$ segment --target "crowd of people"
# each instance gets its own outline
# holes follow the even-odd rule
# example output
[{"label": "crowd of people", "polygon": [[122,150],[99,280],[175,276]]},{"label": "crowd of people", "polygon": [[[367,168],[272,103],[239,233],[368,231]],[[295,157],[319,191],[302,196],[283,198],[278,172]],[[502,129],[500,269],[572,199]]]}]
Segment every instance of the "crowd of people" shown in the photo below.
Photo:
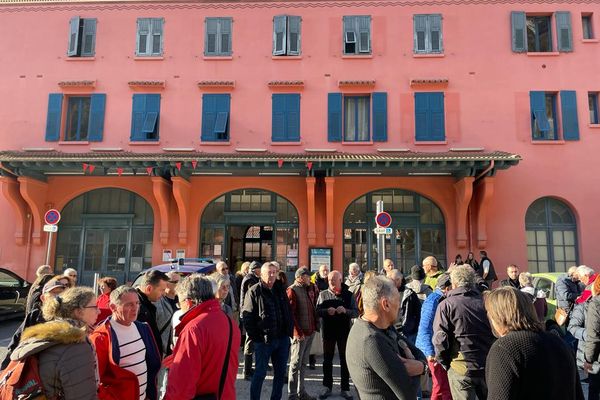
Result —
[{"label": "crowd of people", "polygon": [[[77,285],[77,271],[71,268],[56,276],[49,265],[41,266],[29,293],[26,317],[15,333],[1,366],[0,378],[10,376],[6,371],[22,371],[24,365],[37,367],[42,393],[49,399],[169,399],[235,399],[240,347],[242,351],[243,378],[250,381],[250,400],[259,400],[267,374],[272,370],[271,400],[281,399],[286,384],[289,399],[303,400],[326,399],[334,394],[333,360],[337,350],[340,364],[340,396],[352,400],[351,381],[361,399],[420,399],[428,397],[435,400],[544,398],[583,400],[580,371],[587,375],[589,399],[600,399],[600,280],[591,267],[573,267],[556,282],[557,313],[555,319],[547,319],[548,305],[545,291],[534,289],[532,276],[515,265],[507,266],[507,278],[499,282],[493,263],[482,250],[479,263],[471,252],[464,261],[459,254],[446,270],[431,256],[411,268],[407,277],[387,258],[381,271],[362,271],[358,263],[349,264],[347,277],[323,264],[314,272],[303,266],[296,270],[291,284],[276,262],[244,262],[234,276],[225,262],[216,263],[214,274],[181,276],[175,271],[150,270],[142,276],[136,287],[118,285],[114,278],[101,278],[96,289]],[[317,357],[322,357],[322,388],[320,393],[309,393],[305,381],[307,367],[315,370]]]}]

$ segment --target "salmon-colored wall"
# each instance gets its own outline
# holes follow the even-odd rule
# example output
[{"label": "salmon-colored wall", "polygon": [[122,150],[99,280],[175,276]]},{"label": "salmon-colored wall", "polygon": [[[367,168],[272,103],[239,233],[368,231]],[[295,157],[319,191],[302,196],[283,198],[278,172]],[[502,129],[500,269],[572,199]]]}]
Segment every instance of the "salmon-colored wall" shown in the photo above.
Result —
[{"label": "salmon-colored wall", "polygon": [[[137,3],[0,6],[0,47],[3,55],[0,82],[3,92],[0,110],[0,150],[20,150],[25,147],[44,147],[66,152],[86,152],[98,147],[117,147],[126,151],[159,152],[168,147],[187,147],[206,152],[235,152],[235,148],[262,148],[281,153],[302,153],[305,148],[324,148],[353,153],[378,153],[378,149],[407,148],[419,152],[444,151],[459,147],[483,147],[486,151],[501,150],[519,154],[524,158],[516,167],[496,172],[487,218],[487,251],[500,269],[510,262],[527,265],[524,220],[527,207],[539,197],[554,196],[569,204],[577,217],[580,262],[594,266],[600,258],[600,248],[594,241],[600,234],[600,209],[594,205],[600,194],[596,150],[600,145],[600,128],[588,124],[587,92],[600,90],[596,72],[600,69],[600,42],[582,40],[581,14],[596,11],[596,5],[553,2],[518,4],[506,2],[465,3],[457,0],[438,5],[416,5],[412,2],[340,2],[280,3]],[[327,142],[327,92],[368,93],[374,91],[388,92],[388,139],[386,143],[350,144]],[[44,142],[48,93],[78,93],[83,92],[107,93],[104,139],[101,143],[75,144]],[[443,209],[447,226],[447,249],[449,260],[461,249],[454,248],[455,220],[453,179],[446,178],[335,178],[335,259],[340,260],[343,209],[354,199],[376,188],[405,188],[426,195]],[[304,179],[280,181],[263,178],[195,178],[191,179],[187,248],[191,255],[198,251],[199,217],[206,202],[227,191],[249,186],[271,190],[293,201],[301,218],[301,257],[306,257],[305,231],[306,185]],[[543,55],[518,54],[511,52],[510,11],[544,13],[571,11],[574,52]],[[581,140],[572,142],[533,143],[531,139],[529,96],[530,90],[576,90]],[[230,143],[218,146],[200,142],[202,91],[196,86],[200,80],[232,80]],[[159,144],[130,145],[131,96],[139,90],[128,87],[130,80],[164,80],[166,88],[150,91],[162,93]],[[301,92],[301,142],[297,145],[271,145],[271,80],[304,80],[303,89],[283,88],[285,92]],[[446,142],[432,145],[415,143],[413,93],[427,90],[445,91]],[[49,183],[62,182],[49,188],[47,202],[63,205],[72,196],[103,184],[139,189],[158,213],[149,178],[109,178],[49,178]],[[442,13],[444,57],[414,57],[412,14]],[[271,57],[273,16],[282,14],[302,16],[302,56],[295,59]],[[341,56],[343,15],[372,15],[372,56],[365,58]],[[204,18],[210,16],[233,16],[233,56],[229,59],[204,59]],[[135,33],[137,17],[165,17],[163,60],[135,60]],[[68,59],[66,55],[69,19],[75,16],[98,19],[95,59]],[[0,264],[18,267],[27,259],[27,245],[15,246],[12,211],[5,199],[0,199],[1,225]],[[317,181],[316,233],[319,246],[326,242],[325,188]],[[174,199],[169,207],[169,248],[178,247],[179,213]],[[448,87],[409,87],[411,78],[448,78]],[[59,89],[58,81],[96,80],[95,89]],[[339,89],[339,80],[376,80],[374,88]],[[43,246],[31,246],[30,270],[44,259]],[[600,31],[600,12],[593,13],[595,32]],[[471,225],[473,250],[477,244],[476,229]],[[556,48],[555,24],[553,20],[553,41]],[[155,244],[161,242],[155,229]],[[153,253],[159,258],[159,246]]]}]

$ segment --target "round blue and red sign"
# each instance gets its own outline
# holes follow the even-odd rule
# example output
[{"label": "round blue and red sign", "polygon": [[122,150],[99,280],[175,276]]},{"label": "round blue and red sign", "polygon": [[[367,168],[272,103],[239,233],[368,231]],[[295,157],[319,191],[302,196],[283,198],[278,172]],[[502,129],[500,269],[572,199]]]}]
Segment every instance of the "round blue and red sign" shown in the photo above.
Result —
[{"label": "round blue and red sign", "polygon": [[51,209],[46,212],[44,217],[45,221],[46,224],[51,225],[57,225],[61,218],[61,215],[59,211],[55,209]]},{"label": "round blue and red sign", "polygon": [[386,228],[390,226],[392,221],[391,215],[389,213],[385,212],[381,212],[377,214],[375,219],[376,223],[379,227],[383,227]]}]

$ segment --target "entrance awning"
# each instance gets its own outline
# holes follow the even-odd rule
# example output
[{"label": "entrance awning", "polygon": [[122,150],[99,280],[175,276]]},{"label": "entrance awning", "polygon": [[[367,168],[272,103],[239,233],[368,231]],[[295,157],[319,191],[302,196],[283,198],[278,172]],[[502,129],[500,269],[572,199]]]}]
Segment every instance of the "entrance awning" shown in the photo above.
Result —
[{"label": "entrance awning", "polygon": [[477,176],[485,171],[488,177],[500,170],[507,169],[518,164],[521,159],[519,155],[502,151],[472,151],[416,152],[404,150],[363,154],[359,153],[321,152],[317,151],[294,154],[286,154],[257,151],[234,153],[212,153],[189,151],[180,152],[136,153],[123,151],[74,153],[55,151],[0,151],[1,175],[26,176],[45,181],[48,176],[77,175],[104,176],[108,175],[177,176],[188,178],[195,175],[252,176],[436,176],[451,176],[456,177]]}]

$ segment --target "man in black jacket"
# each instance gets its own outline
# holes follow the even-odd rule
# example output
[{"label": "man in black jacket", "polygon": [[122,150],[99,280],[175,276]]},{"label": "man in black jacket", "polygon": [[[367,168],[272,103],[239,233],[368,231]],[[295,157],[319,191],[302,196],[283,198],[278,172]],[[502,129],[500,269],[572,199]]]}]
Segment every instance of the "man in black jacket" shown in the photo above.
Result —
[{"label": "man in black jacket", "polygon": [[165,273],[157,270],[152,270],[145,273],[142,277],[139,285],[136,289],[139,297],[140,305],[137,321],[148,323],[150,327],[162,358],[163,354],[163,348],[160,331],[157,322],[157,311],[156,306],[152,303],[159,301],[165,292],[169,278]]},{"label": "man in black jacket", "polygon": [[281,282],[277,280],[277,267],[268,261],[262,265],[260,281],[249,289],[243,304],[242,313],[243,322],[248,336],[254,343],[254,352],[256,360],[256,367],[252,378],[250,392],[252,400],[260,400],[263,382],[266,376],[268,362],[271,358],[274,373],[271,400],[281,400],[290,345],[290,338],[293,332],[293,322],[287,296]]},{"label": "man in black jacket", "polygon": [[497,276],[495,272],[494,266],[492,262],[488,257],[486,251],[482,250],[481,249],[480,254],[481,259],[479,263],[482,273],[482,278],[486,281],[487,285],[491,291],[493,283],[497,280]]},{"label": "man in black jacket", "polygon": [[[242,280],[240,294],[240,319],[242,319],[241,315],[243,308],[246,295],[249,289],[249,288],[260,282],[260,274],[261,266],[258,262],[254,261],[250,264],[248,273]],[[251,338],[246,334],[244,345],[244,366],[243,368],[245,380],[251,380],[253,373],[252,365],[254,349],[254,344]]]},{"label": "man in black jacket", "polygon": [[516,288],[516,289],[520,289],[519,275],[519,270],[517,266],[512,264],[507,267],[507,272],[508,278],[501,281],[500,283],[500,287],[506,286],[510,286]]},{"label": "man in black jacket", "polygon": [[329,288],[321,292],[320,291],[317,303],[317,313],[323,320],[322,331],[324,357],[323,368],[324,373],[323,382],[325,388],[319,398],[324,399],[328,397],[332,394],[333,379],[332,375],[333,369],[333,360],[336,343],[339,351],[341,370],[341,396],[347,399],[351,399],[349,384],[349,374],[345,356],[347,339],[351,326],[351,320],[358,317],[358,311],[354,297],[345,284],[342,284],[342,274],[338,271],[333,271],[328,274]]}]

